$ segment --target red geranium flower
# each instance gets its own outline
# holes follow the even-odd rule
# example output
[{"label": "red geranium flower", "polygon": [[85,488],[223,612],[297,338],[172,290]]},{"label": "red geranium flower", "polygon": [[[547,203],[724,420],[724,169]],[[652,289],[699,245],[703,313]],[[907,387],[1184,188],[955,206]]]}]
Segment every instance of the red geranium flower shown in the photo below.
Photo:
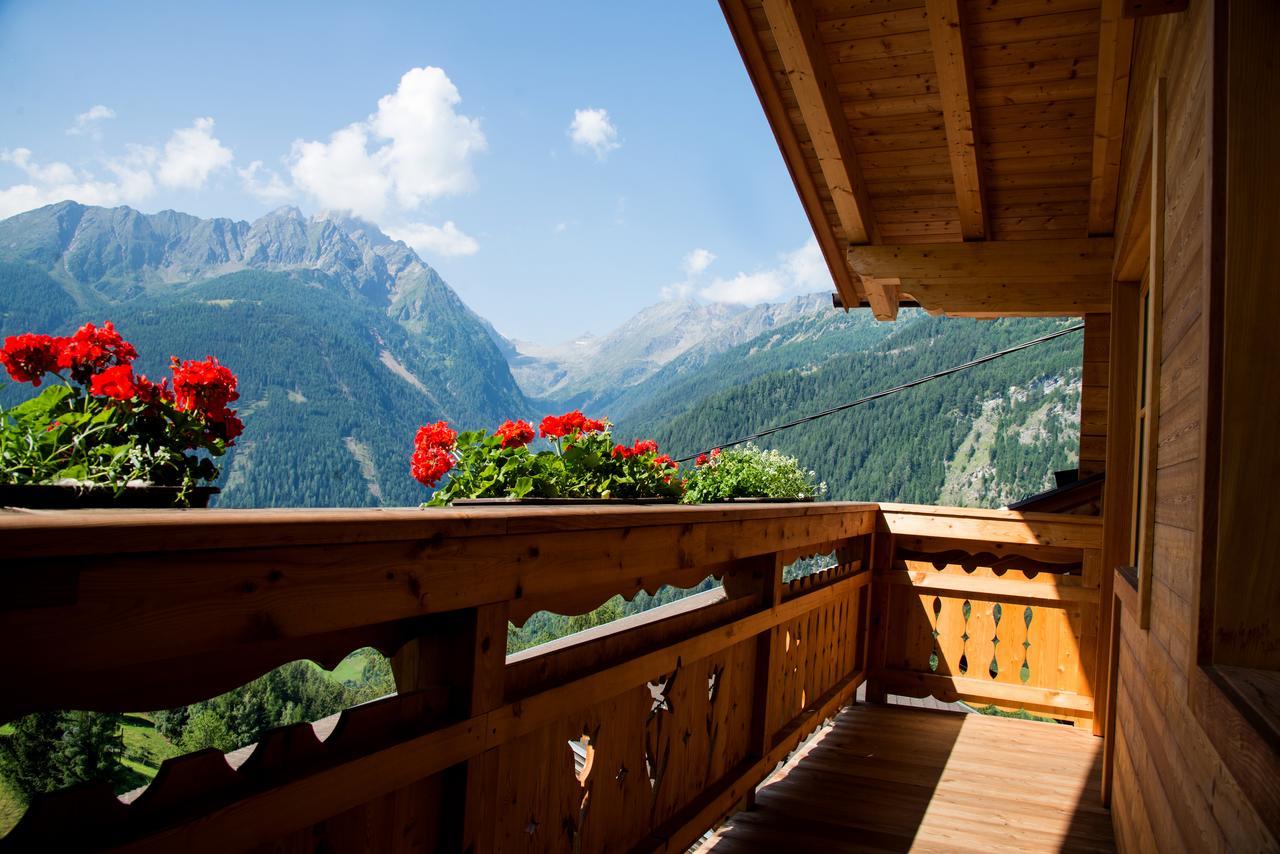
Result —
[{"label": "red geranium flower", "polygon": [[716,448],[711,451],[711,457],[714,458],[721,456],[721,448]]},{"label": "red geranium flower", "polygon": [[134,397],[137,392],[132,368],[128,363],[107,368],[91,378],[91,394],[99,396],[104,396],[116,400],[125,401]]},{"label": "red geranium flower", "polygon": [[564,414],[560,417],[562,426],[567,434],[582,431],[587,420],[580,410],[574,410]]},{"label": "red geranium flower", "polygon": [[238,399],[237,379],[230,369],[221,365],[215,357],[210,356],[204,361],[181,361],[176,357],[172,358],[173,391],[178,410],[200,412],[212,421],[224,420],[229,411],[228,404]]},{"label": "red geranium flower", "polygon": [[88,322],[68,339],[61,339],[63,345],[58,362],[59,369],[70,369],[72,379],[81,384],[87,384],[94,375],[110,367],[131,364],[137,357],[137,350],[119,334],[110,321],[106,321],[100,329]]},{"label": "red geranium flower", "polygon": [[708,456],[704,453],[697,456],[695,460],[695,465],[700,467],[708,464],[709,460]]},{"label": "red geranium flower", "polygon": [[46,335],[28,333],[6,338],[3,349],[0,349],[0,364],[4,365],[12,379],[38,387],[44,374],[57,371],[60,356],[65,340]]},{"label": "red geranium flower", "polygon": [[618,459],[625,459],[633,456],[635,452],[630,448],[621,444],[617,444],[612,451],[612,457]]},{"label": "red geranium flower", "polygon": [[533,439],[535,434],[532,425],[523,420],[507,420],[495,431],[495,435],[501,438],[501,444],[502,448],[515,447],[521,447],[529,444]]},{"label": "red geranium flower", "polygon": [[411,473],[413,477],[425,486],[429,488],[435,487],[441,478],[453,468],[454,460],[451,454],[443,447],[439,445],[427,445],[416,449],[411,460]]},{"label": "red geranium flower", "polygon": [[558,416],[547,416],[542,419],[538,434],[544,438],[561,438],[578,433],[604,432],[608,427],[607,421],[586,418],[580,410],[573,410]]},{"label": "red geranium flower", "polygon": [[420,427],[415,437],[415,448],[419,450],[431,448],[438,448],[446,451],[453,448],[458,434],[448,426],[446,421],[442,420],[431,424]]},{"label": "red geranium flower", "polygon": [[678,468],[678,464],[673,461],[668,455],[664,454],[657,457],[653,460],[653,466],[661,468],[665,467],[672,468]]},{"label": "red geranium flower", "polygon": [[237,437],[243,433],[244,425],[234,411],[229,409],[225,409],[214,413],[205,413],[211,435],[224,439],[227,445],[232,445]]},{"label": "red geranium flower", "polygon": [[175,399],[173,393],[168,386],[168,378],[158,383],[151,382],[145,375],[138,375],[134,381],[137,396],[144,404],[153,404],[161,402],[171,402]]},{"label": "red geranium flower", "polygon": [[549,416],[543,417],[539,427],[539,435],[544,438],[559,438],[566,434],[560,418],[556,416]]},{"label": "red geranium flower", "polygon": [[649,453],[657,453],[659,447],[655,440],[649,439],[644,440],[638,440],[633,447],[633,452],[637,455]]}]

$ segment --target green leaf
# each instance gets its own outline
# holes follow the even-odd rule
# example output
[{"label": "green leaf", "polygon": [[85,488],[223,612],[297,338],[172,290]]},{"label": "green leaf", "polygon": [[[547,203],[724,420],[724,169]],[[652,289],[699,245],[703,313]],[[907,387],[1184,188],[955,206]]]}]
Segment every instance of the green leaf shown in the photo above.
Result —
[{"label": "green leaf", "polygon": [[52,420],[51,415],[65,400],[73,394],[73,390],[64,385],[54,385],[47,388],[38,395],[8,410],[9,414],[18,419],[25,420],[36,420],[43,419]]},{"label": "green leaf", "polygon": [[533,485],[532,477],[524,476],[517,479],[515,484],[511,490],[511,496],[518,498],[524,498],[532,491]]}]

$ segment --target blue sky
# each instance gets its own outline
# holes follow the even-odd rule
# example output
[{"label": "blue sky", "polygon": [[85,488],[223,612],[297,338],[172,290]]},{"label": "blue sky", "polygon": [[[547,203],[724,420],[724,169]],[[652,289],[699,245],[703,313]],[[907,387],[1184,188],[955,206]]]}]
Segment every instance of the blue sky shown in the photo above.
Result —
[{"label": "blue sky", "polygon": [[672,294],[746,303],[832,287],[782,161],[717,4],[712,2],[596,3],[327,3],[21,2],[0,0],[0,217],[68,196],[79,201],[251,219],[285,203],[311,214],[330,207],[352,209],[414,246],[478,312],[511,337],[546,342],[612,329],[637,310]]}]

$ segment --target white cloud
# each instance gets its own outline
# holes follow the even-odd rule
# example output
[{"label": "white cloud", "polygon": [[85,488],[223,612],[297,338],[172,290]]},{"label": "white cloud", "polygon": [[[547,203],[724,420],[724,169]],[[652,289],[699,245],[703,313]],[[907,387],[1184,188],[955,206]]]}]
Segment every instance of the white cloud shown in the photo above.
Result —
[{"label": "white cloud", "polygon": [[101,139],[102,134],[100,124],[103,121],[116,118],[115,111],[104,105],[99,104],[93,106],[88,110],[78,115],[72,127],[68,128],[66,132],[69,135],[88,135],[95,139]]},{"label": "white cloud", "polygon": [[568,228],[568,223],[563,221],[558,223],[554,226],[553,231],[554,233],[559,234],[564,233]]},{"label": "white cloud", "polygon": [[609,152],[620,147],[619,137],[617,129],[610,119],[607,110],[596,108],[577,109],[568,131],[571,140],[580,148],[592,150],[598,159],[603,160]]},{"label": "white cloud", "polygon": [[832,288],[833,284],[816,240],[812,238],[801,248],[783,255],[776,267],[748,273],[740,272],[730,279],[716,278],[698,294],[709,301],[747,305],[780,300],[792,296]]},{"label": "white cloud", "polygon": [[127,157],[107,161],[106,166],[116,180],[100,180],[86,173],[79,173],[68,164],[58,161],[42,164],[34,160],[30,149],[19,148],[11,150],[0,150],[0,162],[11,163],[26,174],[27,181],[0,190],[0,218],[72,198],[85,204],[111,206],[124,203],[135,204],[143,200],[154,192],[154,183],[147,168],[148,149],[132,149]]},{"label": "white cloud", "polygon": [[455,112],[461,99],[456,87],[439,67],[414,68],[403,75],[396,91],[379,99],[377,111],[363,122],[354,123],[333,133],[328,142],[296,140],[289,161],[294,184],[327,208],[349,209],[360,216],[377,220],[394,211],[412,211],[425,202],[469,190],[475,184],[470,162],[474,154],[485,150],[487,143],[478,121]]},{"label": "white cloud", "polygon": [[208,117],[196,118],[191,127],[175,130],[165,145],[156,176],[161,184],[170,187],[186,189],[199,189],[204,186],[210,174],[229,165],[233,159],[233,152],[213,136],[214,119]]},{"label": "white cloud", "polygon": [[[162,152],[150,146],[128,143],[124,155],[102,159],[99,166],[112,176],[108,179],[60,161],[40,164],[29,149],[0,150],[0,161],[12,164],[25,173],[27,181],[0,190],[0,218],[68,199],[89,205],[113,206],[122,204],[137,205],[154,195],[158,184],[168,187],[198,189],[204,186],[210,174],[229,165],[234,154],[212,135],[214,123],[211,118],[196,118],[191,127],[174,130]],[[90,129],[93,121],[115,115],[108,108],[98,105],[77,118],[77,124]]]},{"label": "white cloud", "polygon": [[291,156],[291,175],[296,186],[313,197],[322,207],[349,210],[362,217],[379,220],[385,212],[392,180],[369,155],[366,146],[368,135],[363,125],[354,124],[332,134],[328,143],[295,141]]},{"label": "white cloud", "polygon": [[446,221],[443,226],[439,227],[423,223],[410,223],[403,226],[388,229],[387,233],[395,239],[404,241],[420,255],[427,257],[449,257],[473,255],[478,251],[479,245],[475,239],[459,230],[453,221]]},{"label": "white cloud", "polygon": [[283,201],[293,196],[294,190],[282,180],[279,174],[265,167],[262,161],[256,160],[251,162],[247,168],[238,169],[237,173],[241,176],[243,189],[247,192],[265,202],[276,203]]},{"label": "white cloud", "polygon": [[716,258],[715,254],[704,248],[696,248],[686,256],[683,263],[683,268],[687,275],[692,276],[698,275],[705,271]]}]

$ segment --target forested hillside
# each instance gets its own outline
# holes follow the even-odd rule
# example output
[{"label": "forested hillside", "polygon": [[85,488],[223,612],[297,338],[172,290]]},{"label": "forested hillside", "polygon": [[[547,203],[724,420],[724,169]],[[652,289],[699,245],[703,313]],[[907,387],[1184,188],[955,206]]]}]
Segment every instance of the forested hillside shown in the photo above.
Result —
[{"label": "forested hillside", "polygon": [[[932,503],[942,500],[979,506],[997,506],[1052,486],[1052,471],[1073,467],[1078,454],[1078,406],[1082,340],[1072,335],[842,413],[771,436],[759,443],[796,456],[828,483],[831,498]],[[835,406],[1063,327],[1073,321],[1027,319],[992,321],[934,318],[906,311],[898,322],[858,336],[856,323],[846,339],[854,345],[843,352],[823,337],[799,358],[781,352],[773,357],[783,368],[767,370],[747,355],[767,347],[769,335],[709,362],[701,372],[657,394],[623,421],[624,433],[654,436],[674,457],[692,454],[796,417]],[[716,379],[731,378],[717,389]]]}]

